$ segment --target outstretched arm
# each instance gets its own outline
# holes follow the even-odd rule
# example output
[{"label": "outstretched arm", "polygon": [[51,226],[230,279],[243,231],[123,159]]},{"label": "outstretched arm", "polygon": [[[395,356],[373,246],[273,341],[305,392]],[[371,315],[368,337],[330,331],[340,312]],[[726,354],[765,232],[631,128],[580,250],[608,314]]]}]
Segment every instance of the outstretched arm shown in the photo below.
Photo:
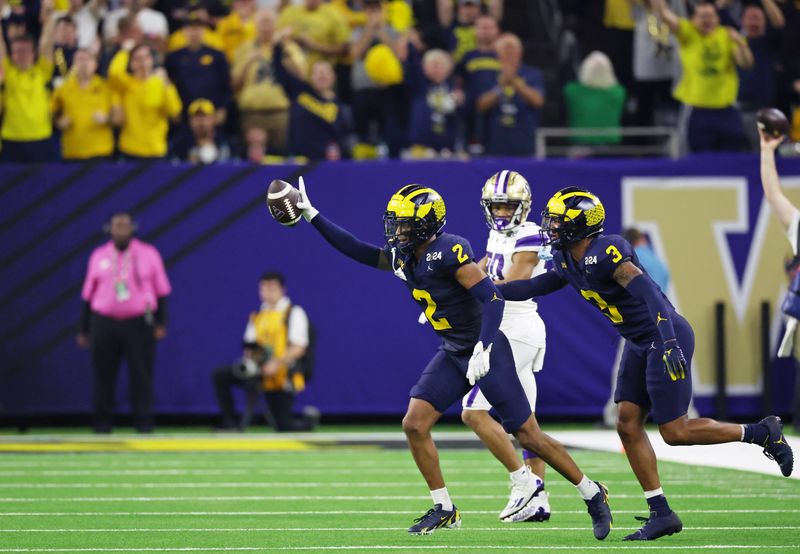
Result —
[{"label": "outstretched arm", "polygon": [[789,227],[793,216],[797,208],[790,202],[781,189],[780,182],[775,163],[775,150],[782,141],[784,137],[774,138],[770,138],[760,131],[761,141],[760,168],[762,185],[765,197],[773,210],[785,228]]},{"label": "outstretched arm", "polygon": [[297,205],[303,212],[303,217],[313,225],[332,246],[345,255],[359,262],[369,266],[384,270],[390,269],[391,265],[382,249],[369,243],[362,241],[323,216],[313,207],[308,199],[303,178],[301,176],[299,182],[301,198]]},{"label": "outstretched arm", "polygon": [[674,34],[677,32],[679,27],[679,18],[667,5],[666,0],[653,0],[653,7],[659,16]]},{"label": "outstretched arm", "polygon": [[515,301],[522,301],[552,293],[564,287],[567,283],[556,272],[552,270],[531,279],[514,281],[502,284],[497,287],[499,291],[506,300]]}]

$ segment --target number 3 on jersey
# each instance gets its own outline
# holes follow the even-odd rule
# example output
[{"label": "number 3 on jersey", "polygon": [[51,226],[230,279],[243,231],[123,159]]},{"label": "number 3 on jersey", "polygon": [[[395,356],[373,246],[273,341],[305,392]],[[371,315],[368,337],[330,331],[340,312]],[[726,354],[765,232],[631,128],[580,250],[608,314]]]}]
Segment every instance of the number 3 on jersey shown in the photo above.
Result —
[{"label": "number 3 on jersey", "polygon": [[437,304],[433,299],[428,291],[417,289],[413,289],[412,294],[414,299],[418,301],[425,301],[427,306],[424,313],[426,317],[431,324],[434,330],[446,330],[452,328],[448,320],[445,317],[437,319],[433,317],[437,308]]},{"label": "number 3 on jersey", "polygon": [[623,322],[622,316],[616,306],[607,304],[607,302],[595,291],[582,289],[580,292],[585,299],[596,304],[597,306],[613,323],[618,324]]}]

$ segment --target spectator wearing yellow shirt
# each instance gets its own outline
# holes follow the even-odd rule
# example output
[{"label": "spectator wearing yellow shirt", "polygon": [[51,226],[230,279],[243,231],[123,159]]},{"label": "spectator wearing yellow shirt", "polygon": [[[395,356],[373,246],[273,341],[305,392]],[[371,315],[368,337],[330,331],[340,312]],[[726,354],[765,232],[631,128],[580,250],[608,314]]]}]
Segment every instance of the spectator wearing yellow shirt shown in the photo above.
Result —
[{"label": "spectator wearing yellow shirt", "polygon": [[711,2],[695,5],[691,19],[679,18],[666,4],[665,0],[654,0],[661,18],[676,36],[683,73],[680,81],[673,94],[684,106],[683,119],[687,120],[688,147],[692,152],[711,151],[736,151],[748,148],[742,124],[741,116],[734,104],[737,98],[739,82],[736,66],[744,68],[752,67],[754,60],[746,40],[734,29],[721,26],[716,8]]},{"label": "spectator wearing yellow shirt", "polygon": [[119,138],[119,152],[128,159],[163,158],[167,152],[167,136],[170,120],[178,122],[182,109],[182,104],[176,88],[169,80],[163,68],[155,69],[153,52],[147,45],[139,44],[130,49],[124,48],[118,52],[112,60],[109,69],[109,80],[114,88],[120,93],[124,115],[124,119]]},{"label": "spectator wearing yellow shirt", "polygon": [[[289,109],[290,103],[281,84],[276,81],[272,65],[274,44],[280,37],[275,31],[275,16],[273,10],[263,9],[257,12],[255,19],[257,33],[255,39],[244,43],[235,54],[231,71],[233,87],[240,113],[242,135],[248,147],[252,141],[262,142],[266,141],[266,150],[271,153],[285,153],[289,123]],[[299,69],[299,73],[306,74],[305,58],[297,45],[290,43],[286,45],[286,58]],[[251,129],[259,129],[264,133],[250,133]],[[288,33],[287,29],[279,33],[284,35]]]},{"label": "spectator wearing yellow shirt", "polygon": [[0,131],[3,143],[0,162],[23,163],[45,162],[57,157],[51,140],[52,134],[50,96],[47,85],[53,75],[53,33],[54,21],[48,17],[39,42],[39,55],[37,60],[35,41],[30,35],[18,36],[11,41],[9,57],[4,40],[0,40],[0,61],[5,78],[4,103],[5,113]]},{"label": "spectator wearing yellow shirt", "polygon": [[234,0],[230,14],[219,21],[216,28],[217,32],[222,42],[222,50],[225,54],[229,62],[233,62],[235,53],[242,44],[253,39],[256,34],[256,28],[255,17],[257,5],[255,0]]},{"label": "spectator wearing yellow shirt", "polygon": [[277,29],[288,27],[292,29],[292,39],[301,46],[307,53],[309,68],[319,61],[327,61],[333,66],[339,61],[340,57],[348,54],[348,44],[350,33],[348,23],[339,10],[321,0],[305,0],[304,5],[289,5],[281,11],[277,21]]},{"label": "spectator wearing yellow shirt", "polygon": [[61,139],[62,157],[66,160],[85,160],[93,158],[108,158],[114,153],[114,139],[112,129],[112,122],[119,122],[121,118],[121,109],[117,101],[113,99],[110,84],[96,74],[98,64],[95,56],[87,49],[80,49],[75,52],[73,66],[63,84],[53,93],[53,109],[56,125],[62,133]]}]

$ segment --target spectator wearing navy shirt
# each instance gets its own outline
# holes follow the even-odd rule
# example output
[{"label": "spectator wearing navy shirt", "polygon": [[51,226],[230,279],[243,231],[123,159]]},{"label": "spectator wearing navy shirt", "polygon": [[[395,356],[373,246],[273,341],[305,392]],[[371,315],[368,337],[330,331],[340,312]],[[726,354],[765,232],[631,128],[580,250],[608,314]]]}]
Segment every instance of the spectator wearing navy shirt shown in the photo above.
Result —
[{"label": "spectator wearing navy shirt", "polygon": [[488,115],[486,151],[490,154],[501,155],[532,155],[535,150],[535,136],[538,125],[538,111],[545,103],[543,79],[538,69],[522,64],[523,49],[520,39],[513,34],[505,33],[496,41],[495,48],[500,64],[496,85],[489,91],[480,96],[477,103],[477,110]]},{"label": "spectator wearing navy shirt", "polygon": [[748,136],[752,152],[757,149],[760,141],[755,120],[756,113],[760,108],[774,106],[776,98],[776,67],[781,49],[781,31],[786,24],[782,13],[772,0],[763,0],[763,6],[756,4],[748,5],[743,9],[741,23],[742,34],[746,38],[754,59],[754,65],[748,68],[738,67],[739,79],[738,101],[743,120],[745,132]]},{"label": "spectator wearing navy shirt", "polygon": [[477,118],[476,101],[484,93],[492,89],[497,83],[497,75],[500,69],[500,64],[495,53],[494,44],[500,33],[498,24],[496,19],[489,15],[483,15],[477,19],[475,24],[476,48],[466,53],[456,67],[456,75],[465,94],[464,114],[467,142],[471,144],[482,144],[485,124]]},{"label": "spectator wearing navy shirt", "polygon": [[194,11],[189,14],[188,23],[184,29],[188,45],[171,53],[166,58],[165,65],[168,75],[177,88],[183,104],[187,108],[195,99],[202,98],[210,100],[217,108],[216,117],[218,125],[225,121],[228,107],[231,101],[230,72],[225,55],[220,51],[203,44],[203,30],[206,23],[204,12]]},{"label": "spectator wearing navy shirt", "polygon": [[287,59],[284,63],[284,42],[288,40],[289,27],[276,32],[272,63],[276,80],[282,85],[291,102],[288,141],[290,154],[314,160],[326,159],[333,161],[350,156],[345,140],[350,129],[335,92],[335,73],[330,63],[326,61],[317,61],[312,65],[309,80]]},{"label": "spectator wearing navy shirt", "polygon": [[410,51],[407,64],[412,95],[409,137],[412,158],[428,158],[443,154],[447,155],[455,149],[458,110],[464,99],[462,91],[456,89],[452,80],[453,62],[449,54],[443,50],[433,49],[425,53],[421,62],[421,74],[417,53]]}]

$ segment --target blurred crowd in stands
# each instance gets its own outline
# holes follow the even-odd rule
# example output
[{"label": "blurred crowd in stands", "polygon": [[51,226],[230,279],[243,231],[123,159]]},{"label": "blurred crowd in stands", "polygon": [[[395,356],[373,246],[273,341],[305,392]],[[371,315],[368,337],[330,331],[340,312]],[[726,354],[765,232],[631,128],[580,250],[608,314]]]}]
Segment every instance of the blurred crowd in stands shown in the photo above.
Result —
[{"label": "blurred crowd in stands", "polygon": [[800,136],[800,63],[800,0],[717,0],[711,3],[673,0],[0,0],[4,41],[0,41],[3,122],[1,162],[106,159],[176,159],[202,163],[239,159],[267,163],[287,160],[466,157],[484,155],[533,155],[537,128],[551,125],[606,130],[573,138],[574,144],[620,143],[620,126],[664,126],[682,129],[687,152],[756,150],[755,113],[760,107],[775,106],[794,119],[793,140]]}]

